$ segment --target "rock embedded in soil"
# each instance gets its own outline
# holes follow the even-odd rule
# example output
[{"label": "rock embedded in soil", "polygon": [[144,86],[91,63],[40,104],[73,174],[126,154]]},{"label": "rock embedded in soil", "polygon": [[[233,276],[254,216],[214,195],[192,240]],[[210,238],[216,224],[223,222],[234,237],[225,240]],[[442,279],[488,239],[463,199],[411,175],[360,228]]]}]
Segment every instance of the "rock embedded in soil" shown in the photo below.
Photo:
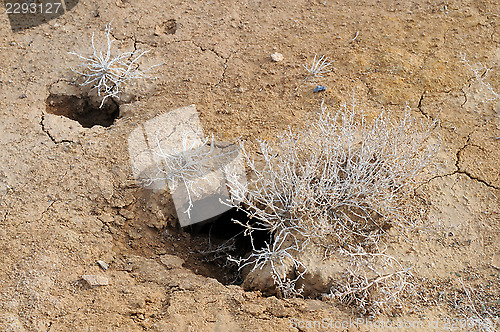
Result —
[{"label": "rock embedded in soil", "polygon": [[106,264],[107,263],[101,260],[98,260],[97,263],[103,270],[107,271],[108,269],[108,265]]},{"label": "rock embedded in soil", "polygon": [[270,297],[267,299],[268,305],[266,311],[270,313],[272,315],[276,317],[281,317],[279,318],[290,316],[291,314],[290,310],[287,308],[285,308],[285,306],[282,301],[279,300],[275,297]]},{"label": "rock embedded in soil", "polygon": [[82,275],[81,278],[87,282],[89,286],[93,287],[102,286],[107,286],[109,283],[108,279],[106,277],[97,275]]},{"label": "rock embedded in soil", "polygon": [[121,210],[120,208],[119,214],[125,218],[129,220],[134,219],[135,215],[132,211],[122,208]]},{"label": "rock embedded in soil", "polygon": [[279,62],[283,60],[284,60],[284,56],[280,53],[276,52],[272,54],[271,55],[271,59],[275,62]]}]

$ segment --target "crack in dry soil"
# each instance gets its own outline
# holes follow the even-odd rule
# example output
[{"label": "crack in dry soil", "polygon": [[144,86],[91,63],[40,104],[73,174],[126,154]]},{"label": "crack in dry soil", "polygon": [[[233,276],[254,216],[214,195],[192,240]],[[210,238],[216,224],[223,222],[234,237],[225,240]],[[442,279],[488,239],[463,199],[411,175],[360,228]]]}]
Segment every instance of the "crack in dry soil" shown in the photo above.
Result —
[{"label": "crack in dry soil", "polygon": [[231,54],[229,57],[224,59],[224,61],[223,68],[224,66],[223,72],[219,81],[216,85],[217,86],[218,86],[224,81],[227,70],[227,68],[228,62],[231,56]]},{"label": "crack in dry soil", "polygon": [[456,155],[455,167],[456,169],[452,172],[447,174],[434,176],[427,181],[428,184],[432,180],[437,178],[441,178],[451,176],[457,174],[461,174],[465,175],[472,180],[477,181],[485,185],[490,188],[496,189],[500,189],[500,188],[494,185],[479,177],[473,175],[466,170],[460,168],[461,156],[462,151],[469,146],[474,146],[479,149],[484,151],[484,148],[475,144],[470,143],[470,137],[475,132],[471,132],[467,137],[466,143],[461,147],[457,150]]},{"label": "crack in dry soil", "polygon": [[424,91],[421,96],[418,102],[417,108],[421,114],[425,117],[429,119],[434,120],[432,117],[425,112],[423,111],[422,107],[422,103],[425,97],[426,91]]},{"label": "crack in dry soil", "polygon": [[462,89],[458,90],[462,92],[464,97],[464,101],[461,105],[461,108],[463,108],[465,104],[466,104],[468,100],[466,92]]},{"label": "crack in dry soil", "polygon": [[461,154],[463,150],[469,146],[474,146],[484,151],[484,148],[480,146],[470,143],[470,137],[473,133],[470,133],[467,138],[467,140],[463,147],[459,148],[456,154],[456,160],[455,164],[456,170],[451,175],[459,173],[459,174],[463,174],[470,178],[470,179],[475,180],[482,183],[487,186],[494,189],[500,189],[500,188],[493,185],[493,184],[489,183],[485,180],[473,175],[465,169],[460,169]]},{"label": "crack in dry soil", "polygon": [[[203,52],[209,51],[213,53],[217,57],[224,60],[223,67],[223,71],[219,80],[214,86],[218,86],[224,81],[227,69],[229,58],[230,60],[231,56],[225,57],[213,48],[208,48],[204,47],[191,39],[180,39],[167,42],[166,45],[177,43],[189,43],[193,44],[197,48],[198,48]],[[158,47],[146,42],[142,41],[138,39],[134,36],[121,39],[116,38],[112,33],[111,36],[117,40],[121,41],[126,39],[130,39],[133,41],[134,53],[138,50],[137,44],[143,44],[153,48]],[[232,54],[236,53],[236,51],[233,51]]]},{"label": "crack in dry soil", "polygon": [[43,114],[42,113],[40,122],[41,128],[41,129],[51,140],[54,144],[69,143],[77,143],[75,142],[70,140],[64,139],[58,140],[50,134],[49,130],[45,128],[44,119],[45,121],[45,115]]},{"label": "crack in dry soil", "polygon": [[[465,144],[456,151],[455,169],[452,173],[432,177],[429,181],[436,178],[440,178],[457,174],[463,174],[470,178],[470,179],[475,180],[491,188],[496,189],[500,189],[494,185],[479,177],[473,175],[465,169],[460,169],[461,156],[461,152],[469,146],[473,146],[485,152],[485,149],[481,146],[474,144],[470,143],[471,135],[478,130],[468,133]],[[425,90],[420,97],[417,107],[418,111],[425,117],[434,121],[436,120],[422,109],[422,103],[426,94]],[[464,101],[461,105],[462,109],[468,100],[466,92],[462,88],[457,90],[463,93]],[[454,90],[452,89],[442,92],[449,93]],[[440,127],[444,128],[441,123],[438,123]]]},{"label": "crack in dry soil", "polygon": [[[190,42],[197,47],[203,52],[207,51],[207,50],[212,52],[213,53],[218,57],[223,60],[224,60],[223,67],[223,71],[219,80],[215,85],[216,87],[219,86],[224,81],[227,70],[228,62],[231,57],[231,55],[230,54],[227,58],[217,52],[214,48],[206,48],[192,40],[188,40],[186,41]],[[233,51],[232,54],[236,53],[236,51]]]}]

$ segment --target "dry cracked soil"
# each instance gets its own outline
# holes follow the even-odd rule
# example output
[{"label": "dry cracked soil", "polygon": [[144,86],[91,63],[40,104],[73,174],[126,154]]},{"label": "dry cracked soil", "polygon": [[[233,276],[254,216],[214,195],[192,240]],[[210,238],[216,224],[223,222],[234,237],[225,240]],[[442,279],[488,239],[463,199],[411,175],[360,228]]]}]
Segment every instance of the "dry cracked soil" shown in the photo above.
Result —
[{"label": "dry cracked soil", "polygon": [[[72,10],[39,26],[12,32],[7,13],[0,9],[0,331],[387,331],[381,322],[403,322],[400,331],[466,330],[489,327],[478,317],[498,324],[500,305],[500,101],[494,91],[500,92],[500,4],[494,0],[375,0],[179,1],[81,0]],[[443,138],[439,158],[444,165],[437,175],[414,191],[423,212],[417,228],[405,236],[395,234],[390,241],[390,250],[412,268],[414,291],[397,315],[382,315],[358,324],[350,307],[318,299],[280,299],[241,289],[239,276],[221,261],[203,255],[209,245],[206,231],[179,229],[170,196],[154,195],[137,186],[131,173],[127,136],[139,124],[178,107],[196,104],[204,130],[221,141],[243,140],[254,149],[258,139],[273,139],[276,133],[289,127],[299,130],[319,110],[322,100],[331,110],[354,97],[360,108],[373,115],[387,108],[398,114],[408,105],[416,119],[441,119],[437,133]],[[92,34],[103,35],[105,25],[111,22],[116,47],[125,50],[150,50],[140,65],[163,64],[152,71],[156,79],[130,83],[119,101],[110,101],[104,110],[96,110],[75,85],[77,59],[68,52],[89,53]],[[315,54],[329,57],[332,70],[316,80],[307,80],[303,64],[310,64]],[[90,288],[81,275],[105,276],[109,284]],[[472,66],[484,65],[482,83],[459,57],[464,53]],[[278,51],[284,60],[275,63],[269,55]],[[316,85],[325,85],[326,91],[314,93]],[[96,261],[106,262],[106,271]],[[213,236],[224,237],[224,229]],[[312,324],[323,320],[330,325]]]}]

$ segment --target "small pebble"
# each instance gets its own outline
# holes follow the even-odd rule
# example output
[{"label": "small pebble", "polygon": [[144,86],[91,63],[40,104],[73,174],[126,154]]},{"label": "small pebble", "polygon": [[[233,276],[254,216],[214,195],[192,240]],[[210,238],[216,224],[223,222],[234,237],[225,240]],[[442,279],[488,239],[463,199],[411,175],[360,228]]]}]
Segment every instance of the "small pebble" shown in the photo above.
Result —
[{"label": "small pebble", "polygon": [[98,260],[97,263],[103,270],[107,271],[108,269],[108,265],[106,264],[107,263],[101,260]]},{"label": "small pebble", "polygon": [[327,87],[318,85],[314,90],[313,92],[315,93],[319,92],[324,91],[327,89],[325,88]]},{"label": "small pebble", "polygon": [[109,283],[108,279],[107,278],[103,276],[93,275],[82,275],[82,277],[81,278],[87,282],[91,287],[103,286],[107,286]]},{"label": "small pebble", "polygon": [[284,56],[280,53],[276,52],[272,54],[271,53],[271,58],[274,62],[278,62],[283,60],[284,58]]}]

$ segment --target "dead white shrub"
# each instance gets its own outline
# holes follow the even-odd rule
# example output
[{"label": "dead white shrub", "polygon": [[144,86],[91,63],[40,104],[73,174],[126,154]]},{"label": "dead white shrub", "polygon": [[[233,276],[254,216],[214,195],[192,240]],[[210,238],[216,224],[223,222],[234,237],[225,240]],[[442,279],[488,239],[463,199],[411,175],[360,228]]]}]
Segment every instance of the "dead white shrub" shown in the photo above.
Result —
[{"label": "dead white shrub", "polygon": [[71,68],[72,71],[80,75],[85,79],[81,86],[89,86],[97,91],[97,95],[102,98],[100,107],[102,107],[106,99],[112,97],[119,99],[125,84],[134,79],[146,79],[151,77],[146,74],[149,70],[160,65],[158,64],[145,69],[139,69],[139,59],[150,51],[144,51],[136,50],[132,52],[124,52],[114,55],[112,49],[112,45],[115,40],[111,34],[111,24],[107,24],[105,30],[106,40],[106,44],[101,46],[96,46],[94,40],[94,33],[92,34],[91,43],[91,51],[90,55],[81,55],[74,52],[69,53],[76,56],[84,62],[78,65],[80,70]]},{"label": "dead white shrub", "polygon": [[[267,263],[283,266],[282,257],[287,256],[293,263],[296,275],[300,276],[304,273],[305,265],[295,259],[294,252],[305,251],[310,245],[325,248],[325,253],[338,251],[352,263],[350,284],[333,291],[342,300],[370,292],[376,286],[382,293],[390,290],[389,283],[398,283],[404,288],[404,279],[408,271],[389,258],[383,263],[401,267],[390,274],[374,274],[371,280],[353,267],[367,264],[369,255],[385,257],[378,249],[383,235],[389,227],[409,227],[404,212],[405,199],[435,166],[434,160],[439,144],[430,142],[436,123],[414,120],[407,106],[403,117],[398,120],[392,120],[392,115],[385,111],[373,119],[369,119],[358,112],[354,103],[350,107],[345,105],[336,113],[330,114],[322,104],[320,117],[315,120],[302,132],[297,133],[289,130],[278,136],[278,142],[259,142],[263,165],[259,167],[242,144],[241,149],[251,173],[249,183],[244,185],[231,175],[231,170],[226,170],[231,197],[238,198],[248,215],[255,222],[245,225],[248,235],[252,237],[252,230],[265,230],[274,235],[274,242],[261,249],[255,249],[248,257],[239,260],[240,266],[253,265],[255,270]],[[286,278],[287,274],[272,268],[275,285],[282,294],[294,294],[283,287],[290,284]],[[399,295],[397,290],[380,298],[379,302],[390,303],[389,298]],[[350,248],[362,248],[367,255],[348,254]],[[229,203],[238,206],[236,202]]]}]

